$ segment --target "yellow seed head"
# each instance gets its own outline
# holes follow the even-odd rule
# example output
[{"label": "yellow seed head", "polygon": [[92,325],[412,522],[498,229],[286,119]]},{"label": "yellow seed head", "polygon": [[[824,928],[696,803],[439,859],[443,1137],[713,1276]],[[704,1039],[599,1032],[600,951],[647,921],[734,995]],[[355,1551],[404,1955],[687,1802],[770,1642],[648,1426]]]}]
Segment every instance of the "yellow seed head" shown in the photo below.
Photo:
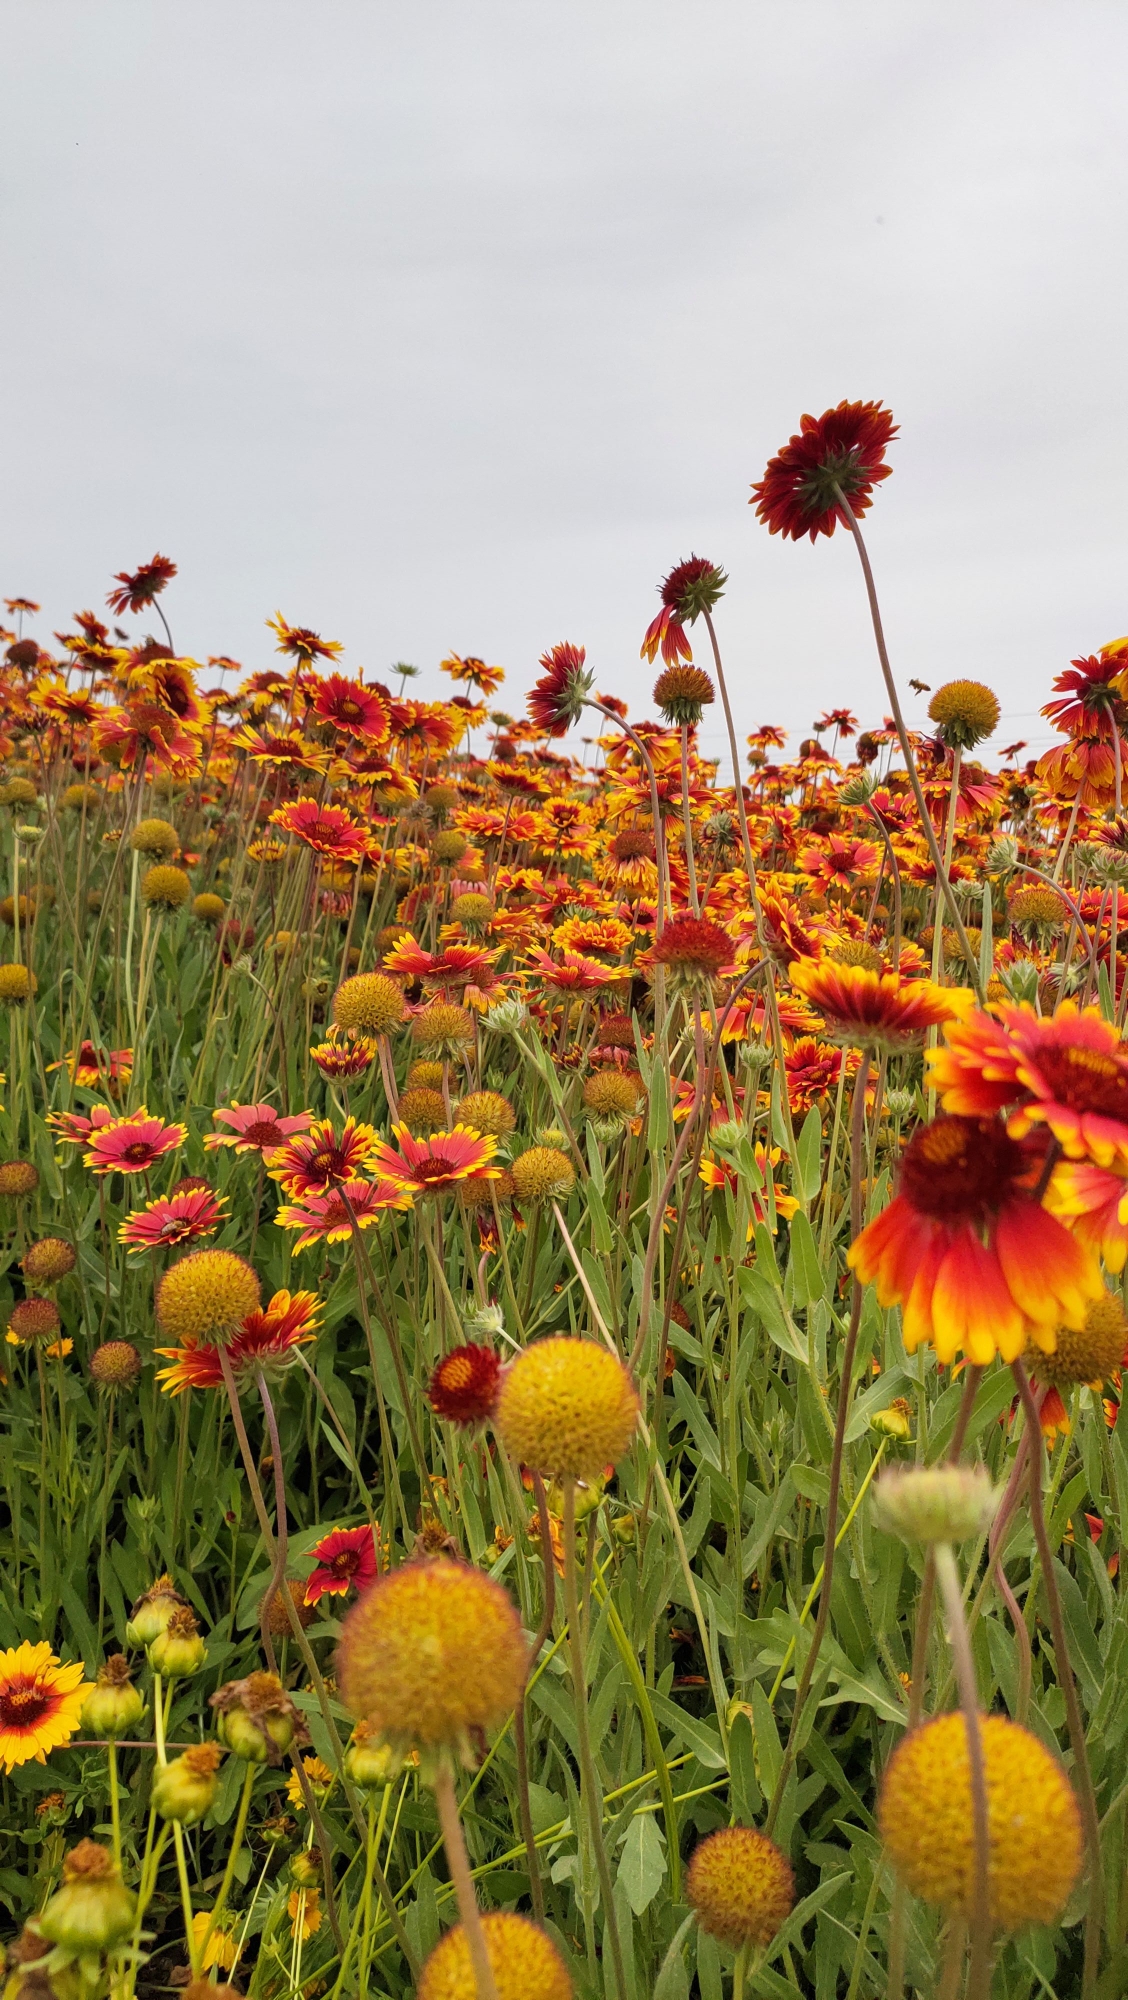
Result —
[{"label": "yellow seed head", "polygon": [[405,1091],[418,1088],[441,1091],[445,1069],[441,1062],[418,1061],[411,1064],[405,1082]]},{"label": "yellow seed head", "polygon": [[1052,1354],[1038,1354],[1036,1366],[1038,1377],[1060,1388],[1069,1388],[1079,1383],[1099,1387],[1121,1366],[1128,1343],[1128,1325],[1120,1298],[1115,1294],[1107,1292],[1088,1306],[1084,1327],[1079,1330],[1060,1325],[1056,1331],[1056,1348]]},{"label": "yellow seed head", "polygon": [[414,1136],[425,1135],[444,1129],[446,1122],[445,1103],[440,1089],[421,1087],[413,1087],[405,1090],[399,1100],[398,1114],[399,1122],[403,1123]]},{"label": "yellow seed head", "polygon": [[[487,1913],[481,1918],[487,1953],[500,2000],[572,2000],[573,1984],[558,1949],[545,1932],[528,1919],[515,1913],[496,1911]],[[460,1924],[447,1932],[426,1960],[417,1989],[418,2000],[477,2000],[478,1990],[467,1940]]]},{"label": "yellow seed head", "polygon": [[1009,911],[1011,922],[1018,928],[1038,931],[1057,932],[1064,929],[1068,914],[1067,907],[1058,893],[1048,885],[1030,885],[1019,889],[1010,900]]},{"label": "yellow seed head", "polygon": [[456,1112],[457,1121],[470,1127],[479,1133],[500,1139],[505,1137],[516,1128],[516,1116],[510,1102],[497,1091],[484,1090],[469,1094],[459,1102]]},{"label": "yellow seed head", "polygon": [[835,963],[858,967],[880,973],[883,969],[883,962],[880,952],[872,945],[862,939],[847,938],[840,941],[829,951],[828,958]]},{"label": "yellow seed head", "polygon": [[[1051,1923],[1058,1917],[1073,1887],[1081,1862],[1081,1821],[1072,1788],[1056,1758],[1031,1733],[998,1714],[980,1717],[988,1800],[990,1912],[995,1925],[1008,1933],[1032,1922]],[[878,1803],[879,1826],[894,1868],[909,1889],[949,1913],[970,1917],[974,1894],[974,1825],[965,1720],[958,1710],[932,1720],[903,1738],[886,1767]]]},{"label": "yellow seed head", "polygon": [[486,894],[469,891],[455,898],[450,907],[450,919],[468,932],[475,933],[486,929],[492,920],[494,912],[491,900]]},{"label": "yellow seed head", "polygon": [[333,1020],[348,1034],[384,1035],[398,1025],[403,1018],[405,1005],[402,989],[391,979],[383,973],[366,973],[347,978],[337,989],[333,1004]]},{"label": "yellow seed head", "polygon": [[151,818],[140,821],[130,836],[130,847],[140,855],[154,861],[167,861],[178,851],[180,843],[176,830],[169,822],[158,818]]},{"label": "yellow seed head", "polygon": [[157,1289],[156,1312],[161,1331],[179,1345],[190,1339],[216,1340],[228,1334],[260,1305],[261,1287],[256,1273],[245,1259],[228,1250],[206,1249],[186,1255],[168,1268]]},{"label": "yellow seed head", "polygon": [[999,721],[1000,705],[993,691],[982,683],[963,679],[945,683],[933,696],[928,709],[929,718],[937,725],[937,733],[950,748],[969,749],[992,733]]},{"label": "yellow seed head", "polygon": [[538,1145],[529,1149],[514,1161],[512,1170],[515,1196],[520,1203],[564,1199],[574,1186],[575,1175],[571,1162],[565,1154],[552,1146]]},{"label": "yellow seed head", "polygon": [[418,1047],[431,1052],[437,1057],[455,1058],[473,1043],[475,1032],[473,1018],[467,1009],[447,1002],[435,1002],[422,1010],[412,1021],[412,1035]]},{"label": "yellow seed head", "polygon": [[209,923],[217,922],[224,916],[226,905],[223,898],[211,892],[202,892],[193,900],[193,915],[199,921]]},{"label": "yellow seed head", "polygon": [[502,1587],[469,1565],[442,1559],[408,1563],[378,1578],[346,1618],[338,1658],[338,1685],[347,1708],[395,1748],[467,1753],[475,1736],[497,1727],[514,1708],[524,1681],[528,1650],[515,1607]]},{"label": "yellow seed head", "polygon": [[583,1088],[583,1102],[586,1110],[595,1117],[631,1118],[638,1109],[641,1095],[641,1080],[636,1072],[624,1072],[617,1069],[598,1070],[588,1078]]},{"label": "yellow seed head", "polygon": [[147,870],[141,882],[141,896],[147,907],[170,911],[180,908],[187,902],[192,891],[188,875],[181,868],[165,865],[156,865]]},{"label": "yellow seed head", "polygon": [[466,836],[454,829],[444,829],[434,835],[431,844],[431,855],[435,862],[441,865],[452,866],[458,862],[466,852],[467,845]]},{"label": "yellow seed head", "polygon": [[496,1427],[511,1455],[535,1471],[555,1477],[591,1480],[624,1456],[635,1433],[640,1400],[626,1370],[616,1356],[593,1341],[562,1337],[542,1339],[520,1353],[503,1377],[495,1417]]},{"label": "yellow seed head", "polygon": [[696,1846],[686,1876],[686,1898],[696,1910],[701,1929],[735,1949],[745,1945],[766,1946],[787,1918],[795,1900],[792,1870],[784,1854],[769,1837],[753,1829],[739,1825],[718,1830]]},{"label": "yellow seed head", "polygon": [[10,1005],[24,1004],[37,990],[37,980],[27,967],[19,962],[0,965],[0,1001]]}]

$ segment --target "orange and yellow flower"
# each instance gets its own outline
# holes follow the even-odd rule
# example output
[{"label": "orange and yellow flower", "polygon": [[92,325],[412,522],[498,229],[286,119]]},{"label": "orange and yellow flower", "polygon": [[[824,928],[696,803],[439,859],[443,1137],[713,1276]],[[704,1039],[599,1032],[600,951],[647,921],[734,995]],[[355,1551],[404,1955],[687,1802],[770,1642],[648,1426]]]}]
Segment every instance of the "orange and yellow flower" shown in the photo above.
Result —
[{"label": "orange and yellow flower", "polygon": [[0,1765],[5,1773],[33,1759],[44,1764],[47,1753],[67,1743],[78,1727],[86,1694],[83,1663],[61,1664],[46,1640],[33,1644],[27,1641],[0,1654]]}]

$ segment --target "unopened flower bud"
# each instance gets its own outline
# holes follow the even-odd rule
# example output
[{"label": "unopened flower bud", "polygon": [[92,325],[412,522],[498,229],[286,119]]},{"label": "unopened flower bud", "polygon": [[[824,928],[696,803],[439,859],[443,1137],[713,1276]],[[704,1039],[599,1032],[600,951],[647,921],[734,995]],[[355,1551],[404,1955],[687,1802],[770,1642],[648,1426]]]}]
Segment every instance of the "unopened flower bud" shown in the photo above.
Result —
[{"label": "unopened flower bud", "polygon": [[39,1931],[54,1944],[74,1952],[90,1954],[105,1951],[120,1943],[133,1929],[136,1899],[125,1885],[109,1850],[86,1838],[67,1855],[63,1865],[63,1883],[38,1917]]},{"label": "unopened flower bud", "polygon": [[298,1888],[309,1890],[319,1888],[323,1880],[323,1872],[320,1859],[310,1851],[303,1849],[291,1856],[288,1864],[290,1877]]},{"label": "unopened flower bud", "polygon": [[905,1398],[898,1398],[887,1408],[874,1412],[870,1418],[870,1426],[876,1433],[904,1441],[910,1437],[912,1425],[912,1412],[910,1403]]},{"label": "unopened flower bud", "polygon": [[402,1758],[389,1745],[380,1741],[372,1725],[363,1720],[357,1723],[345,1755],[345,1773],[358,1790],[372,1790],[383,1787],[394,1780],[402,1767]]},{"label": "unopened flower bud", "polygon": [[87,1694],[81,1714],[81,1727],[91,1735],[105,1739],[114,1739],[126,1736],[137,1726],[144,1712],[143,1698],[131,1679],[129,1664],[124,1654],[117,1653],[109,1657],[99,1670],[96,1683]]},{"label": "unopened flower bud", "polygon": [[997,1509],[999,1494],[984,1466],[939,1465],[893,1471],[884,1474],[875,1489],[875,1507],[880,1525],[908,1542],[927,1546],[939,1542],[960,1542],[987,1531]]},{"label": "unopened flower bud", "polygon": [[280,1765],[285,1754],[295,1742],[305,1742],[307,1733],[301,1714],[275,1674],[257,1671],[240,1680],[228,1682],[209,1698],[217,1713],[217,1731],[222,1742],[236,1755],[251,1763]]},{"label": "unopened flower bud", "polygon": [[215,1743],[205,1742],[191,1748],[164,1766],[158,1766],[154,1774],[151,1794],[153,1807],[165,1819],[192,1826],[204,1817],[214,1801],[218,1780],[217,1775],[222,1753]]},{"label": "unopened flower bud", "polygon": [[146,1648],[164,1631],[174,1611],[186,1605],[186,1601],[176,1590],[168,1573],[159,1576],[149,1590],[135,1601],[126,1628],[126,1641],[133,1648]]},{"label": "unopened flower bud", "polygon": [[206,1648],[194,1613],[189,1606],[183,1605],[174,1610],[163,1632],[159,1633],[147,1649],[149,1664],[153,1671],[167,1678],[187,1678],[200,1671],[206,1660]]}]

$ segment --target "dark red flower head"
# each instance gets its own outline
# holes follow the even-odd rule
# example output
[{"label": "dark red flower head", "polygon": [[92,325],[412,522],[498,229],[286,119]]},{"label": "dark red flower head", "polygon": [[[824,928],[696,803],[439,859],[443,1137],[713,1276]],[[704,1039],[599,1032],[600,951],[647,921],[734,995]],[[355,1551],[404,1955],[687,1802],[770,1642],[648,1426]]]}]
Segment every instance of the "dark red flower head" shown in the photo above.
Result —
[{"label": "dark red flower head", "polygon": [[594,676],[585,666],[586,648],[566,642],[554,646],[541,657],[539,663],[544,672],[527,697],[527,707],[531,720],[550,737],[562,737],[579,717],[593,686]]},{"label": "dark red flower head", "polygon": [[733,940],[720,926],[706,919],[680,915],[664,925],[652,948],[654,959],[659,963],[673,969],[690,971],[712,977],[733,960],[734,948]]},{"label": "dark red flower head", "polygon": [[483,1422],[491,1416],[496,1399],[501,1369],[501,1359],[491,1347],[475,1343],[467,1343],[454,1349],[444,1356],[433,1372],[428,1391],[428,1401],[436,1414],[455,1424],[471,1425]]},{"label": "dark red flower head", "polygon": [[727,579],[725,572],[707,559],[692,556],[671,570],[660,585],[659,590],[663,605],[671,609],[679,620],[692,622],[705,611],[711,611],[722,596]]},{"label": "dark red flower head", "polygon": [[177,573],[177,564],[158,554],[134,573],[116,573],[115,580],[118,587],[108,594],[107,605],[118,616],[139,611],[149,604],[163,591],[167,584]]},{"label": "dark red flower head", "polygon": [[752,488],[758,518],[773,532],[797,539],[808,533],[813,543],[819,532],[830,537],[840,520],[845,526],[838,493],[844,495],[856,516],[868,510],[874,484],[890,476],[891,468],[884,463],[884,449],[899,430],[890,413],[878,402],[852,403],[844,401],[817,419],[804,414],[800,430],[769,462],[762,480]]}]

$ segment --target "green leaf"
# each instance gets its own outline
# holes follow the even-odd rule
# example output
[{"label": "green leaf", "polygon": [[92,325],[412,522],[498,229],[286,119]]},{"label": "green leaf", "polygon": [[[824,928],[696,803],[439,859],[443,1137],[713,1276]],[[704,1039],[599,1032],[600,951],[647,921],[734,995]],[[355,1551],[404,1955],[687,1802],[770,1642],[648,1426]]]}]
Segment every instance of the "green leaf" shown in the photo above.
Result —
[{"label": "green leaf", "polygon": [[753,1685],[751,1702],[755,1742],[758,1761],[760,1782],[766,1794],[770,1795],[774,1792],[782,1763],[782,1749],[778,1731],[765,1688],[758,1682]]},{"label": "green leaf", "polygon": [[790,1226],[791,1257],[789,1271],[794,1287],[795,1303],[801,1307],[828,1296],[828,1279],[820,1260],[817,1246],[810,1222],[805,1213],[799,1211],[792,1218]]},{"label": "green leaf", "polygon": [[683,1958],[684,1948],[692,1927],[696,1920],[696,1913],[691,1911],[680,1924],[668,1948],[653,1989],[652,2000],[688,2000],[689,1982]]},{"label": "green leaf", "polygon": [[813,1201],[820,1191],[822,1180],[823,1133],[821,1114],[817,1108],[812,1107],[805,1120],[797,1142],[798,1169],[803,1193],[808,1202]]},{"label": "green leaf", "polygon": [[666,1873],[666,1862],[662,1835],[652,1815],[647,1812],[638,1812],[632,1820],[621,1850],[617,1878],[636,1917],[642,1915],[659,1891]]},{"label": "green leaf", "polygon": [[670,1699],[655,1690],[651,1695],[651,1701],[656,1717],[662,1725],[677,1735],[685,1745],[707,1769],[723,1770],[727,1767],[718,1732],[703,1722],[689,1715]]}]

